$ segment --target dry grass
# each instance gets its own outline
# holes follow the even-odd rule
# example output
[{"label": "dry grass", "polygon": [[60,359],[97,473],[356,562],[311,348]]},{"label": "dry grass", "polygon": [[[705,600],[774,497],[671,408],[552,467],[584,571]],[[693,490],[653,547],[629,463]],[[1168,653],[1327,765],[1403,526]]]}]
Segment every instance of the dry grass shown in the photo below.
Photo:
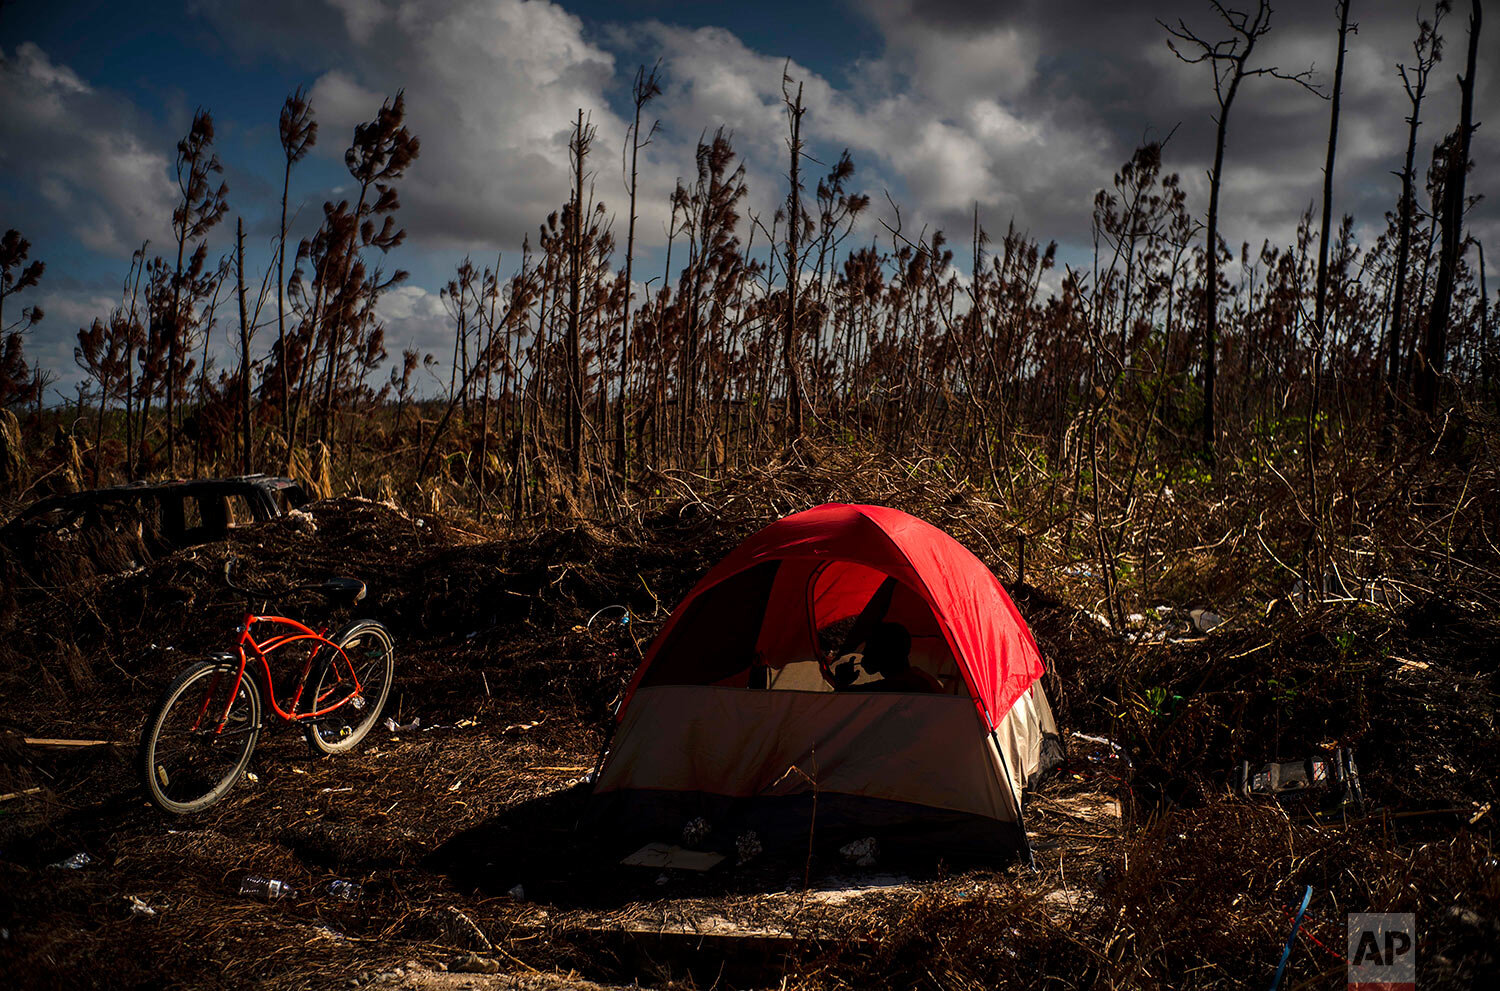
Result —
[{"label": "dry grass", "polygon": [[[1134,586],[1133,603],[1217,607],[1231,622],[1205,637],[1178,621],[1165,643],[1115,635],[1093,619],[1095,584],[1056,533],[1028,540],[1025,585],[1015,586],[1016,520],[1028,502],[986,496],[937,462],[905,463],[848,450],[813,451],[712,482],[681,471],[662,475],[677,501],[618,520],[496,527],[468,518],[342,497],[310,507],[316,528],[288,519],[238,530],[229,542],[140,557],[138,570],[120,570],[107,547],[7,549],[28,578],[5,622],[4,690],[9,731],[131,741],[148,700],[192,651],[214,640],[238,613],[216,576],[229,552],[262,580],[351,572],[371,581],[369,611],[392,624],[401,649],[395,705],[402,720],[476,726],[375,738],[357,758],[312,762],[297,738],[274,736],[252,765],[261,780],[192,822],[167,822],[143,807],[123,751],[41,752],[0,735],[0,793],[41,785],[45,793],[0,804],[1,966],[23,985],[322,987],[413,962],[429,968],[476,949],[516,975],[581,973],[599,981],[692,987],[961,987],[1016,985],[1220,988],[1267,981],[1304,884],[1316,892],[1287,986],[1339,984],[1343,912],[1370,909],[1417,911],[1424,985],[1462,984],[1492,966],[1500,904],[1493,839],[1495,740],[1495,589],[1472,567],[1423,568],[1423,554],[1390,561],[1415,602],[1395,609],[1351,602],[1293,603],[1256,582],[1255,541],[1228,540],[1189,553],[1196,569],[1248,576],[1234,599],[1168,598],[1160,587]],[[924,866],[906,881],[853,898],[803,896],[801,860],[657,884],[613,865],[617,853],[571,832],[582,796],[564,786],[594,762],[615,693],[657,625],[700,574],[746,533],[785,512],[828,499],[894,504],[950,530],[1009,582],[1051,665],[1048,686],[1065,727],[1120,740],[1134,761],[1076,742],[1068,764],[1034,796],[1029,812],[1039,871]],[[1333,742],[1357,748],[1374,809],[1362,817],[1334,819],[1228,796],[1227,773],[1239,760],[1290,759]],[[265,906],[235,894],[245,872],[275,875],[308,892],[335,876],[363,881],[367,895],[353,907],[319,896]],[[1230,492],[1216,503],[1164,511],[1150,540],[1180,543],[1206,519],[1243,527],[1254,493]],[[599,633],[580,628],[597,608],[626,602],[637,621]],[[837,859],[818,852],[814,886],[840,886]],[[81,849],[96,861],[77,873],[44,866]],[[158,915],[131,915],[126,896],[143,898]],[[1415,517],[1397,536],[1441,531]],[[731,942],[724,928],[762,935]],[[520,881],[526,902],[505,894]]]}]

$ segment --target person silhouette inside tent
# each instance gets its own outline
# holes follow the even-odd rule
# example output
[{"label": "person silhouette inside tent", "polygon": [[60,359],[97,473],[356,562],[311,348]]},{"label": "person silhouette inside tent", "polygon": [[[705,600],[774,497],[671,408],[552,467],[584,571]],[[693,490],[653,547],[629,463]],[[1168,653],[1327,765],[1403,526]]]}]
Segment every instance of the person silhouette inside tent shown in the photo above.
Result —
[{"label": "person silhouette inside tent", "polygon": [[941,685],[932,675],[912,666],[910,662],[911,635],[902,624],[891,622],[882,622],[875,625],[866,637],[861,665],[867,673],[878,677],[860,684],[845,685],[845,690],[914,693],[938,693],[942,691]]}]

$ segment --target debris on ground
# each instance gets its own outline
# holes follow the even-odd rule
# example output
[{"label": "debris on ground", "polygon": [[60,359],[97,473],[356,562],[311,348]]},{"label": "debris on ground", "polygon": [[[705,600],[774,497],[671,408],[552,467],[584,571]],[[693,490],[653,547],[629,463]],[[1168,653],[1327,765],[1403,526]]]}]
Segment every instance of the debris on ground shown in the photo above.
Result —
[{"label": "debris on ground", "polygon": [[838,850],[839,854],[846,862],[859,867],[871,867],[876,864],[879,853],[879,844],[875,837],[866,837],[846,844]]},{"label": "debris on ground", "polygon": [[479,974],[496,974],[502,969],[499,962],[491,957],[482,956],[476,953],[470,952],[454,959],[449,965],[449,971],[458,973]]},{"label": "debris on ground", "polygon": [[316,535],[318,528],[312,513],[304,509],[294,509],[285,514],[285,518],[288,526],[295,532],[308,536]]},{"label": "debris on ground", "polygon": [[242,881],[239,888],[239,894],[243,897],[249,897],[267,900],[275,900],[283,898],[295,898],[297,893],[295,889],[282,880],[253,875],[247,875]]},{"label": "debris on ground", "polygon": [[137,896],[131,895],[124,896],[132,915],[137,916],[153,916],[157,915],[157,910],[142,899]]},{"label": "debris on ground", "polygon": [[325,891],[332,897],[341,901],[352,902],[358,901],[363,894],[362,886],[348,880],[336,879],[327,884]]},{"label": "debris on ground", "polygon": [[1238,792],[1246,798],[1316,791],[1331,806],[1351,805],[1361,809],[1365,801],[1354,756],[1348,750],[1337,748],[1330,753],[1316,755],[1301,761],[1268,763],[1256,769],[1247,761],[1241,763],[1237,776]]},{"label": "debris on ground", "polygon": [[644,846],[620,861],[623,865],[674,869],[701,872],[710,870],[726,859],[722,854],[684,849],[680,846],[654,842]]},{"label": "debris on ground", "polygon": [[1189,614],[1193,627],[1200,632],[1207,634],[1225,623],[1223,618],[1211,610],[1205,609],[1191,609]]},{"label": "debris on ground", "polygon": [[758,834],[754,831],[748,831],[736,837],[736,846],[737,864],[744,865],[761,855],[763,848]]},{"label": "debris on ground", "polygon": [[696,817],[685,824],[682,831],[681,838],[682,845],[686,847],[699,847],[711,832],[711,827],[707,819],[700,817]]},{"label": "debris on ground", "polygon": [[[1067,763],[1037,787],[1025,810],[1037,872],[985,865],[895,866],[895,849],[879,852],[880,869],[909,879],[886,889],[845,865],[832,832],[809,853],[804,831],[789,862],[772,836],[721,838],[738,869],[697,871],[663,860],[642,872],[618,866],[626,851],[579,839],[577,774],[598,764],[620,688],[670,609],[715,559],[786,507],[830,500],[886,502],[948,527],[1004,579],[1014,573],[1002,540],[1012,512],[971,501],[949,510],[926,480],[833,462],[838,472],[789,469],[776,476],[775,509],[748,483],[726,487],[735,509],[675,507],[608,530],[590,523],[456,524],[347,498],[315,503],[316,533],[300,533],[285,518],[234,528],[229,539],[182,548],[107,547],[85,568],[50,543],[24,561],[50,556],[46,582],[28,577],[1,590],[0,684],[10,704],[0,736],[0,794],[45,788],[47,799],[8,802],[0,821],[0,972],[57,974],[55,983],[154,986],[164,969],[191,983],[285,988],[344,984],[467,951],[496,962],[500,981],[548,979],[709,987],[728,960],[723,986],[815,986],[826,991],[879,985],[1000,987],[1045,973],[1061,984],[1155,987],[1166,973],[1212,991],[1270,979],[1304,886],[1315,889],[1283,986],[1317,985],[1322,943],[1339,950],[1345,913],[1420,904],[1419,938],[1436,983],[1471,985],[1496,962],[1495,808],[1497,588],[1444,578],[1442,554],[1425,574],[1381,558],[1401,602],[1268,601],[1286,579],[1247,576],[1217,550],[1195,555],[1146,599],[1124,602],[1128,634],[1083,619],[1076,602],[1098,610],[1097,577],[1061,575],[1055,536],[1028,541],[1027,585],[1011,589],[1048,662],[1047,689],[1067,738]],[[19,739],[132,741],[151,700],[197,652],[218,648],[245,605],[217,580],[231,552],[267,585],[355,574],[371,586],[362,614],[386,619],[398,641],[398,679],[386,716],[467,730],[416,734],[335,760],[309,761],[296,733],[266,737],[252,767],[268,787],[236,791],[209,816],[166,825],[142,803],[126,746],[31,747]],[[1337,747],[1351,750],[1374,810],[1329,822],[1235,792],[1234,770]],[[278,898],[273,909],[238,894],[236,870],[249,870],[311,892],[333,875],[363,880],[360,901]],[[1231,620],[1204,637],[1188,609],[1208,603]],[[92,870],[46,869],[86,847]],[[624,623],[587,619],[614,602],[630,606]],[[121,893],[132,892],[159,914],[137,918]],[[315,615],[322,603],[292,603],[292,615]]]}]

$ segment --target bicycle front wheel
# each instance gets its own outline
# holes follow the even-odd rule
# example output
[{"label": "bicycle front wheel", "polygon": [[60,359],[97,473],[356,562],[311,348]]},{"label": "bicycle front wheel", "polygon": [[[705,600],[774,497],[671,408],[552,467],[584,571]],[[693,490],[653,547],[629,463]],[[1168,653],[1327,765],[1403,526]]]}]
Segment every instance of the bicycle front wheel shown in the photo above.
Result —
[{"label": "bicycle front wheel", "polygon": [[[394,645],[390,634],[379,621],[361,620],[346,626],[332,638],[343,653],[343,657],[330,657],[312,686],[317,709],[338,706],[328,715],[309,723],[306,733],[307,741],[316,754],[342,754],[356,747],[374,727],[388,697],[394,677]],[[359,689],[355,690],[351,671],[357,674]]]},{"label": "bicycle front wheel", "polygon": [[151,802],[162,810],[176,815],[200,811],[220,801],[244,772],[256,744],[261,727],[261,702],[259,688],[249,671],[240,678],[238,663],[204,660],[181,673],[157,702],[144,728],[139,755],[139,769]]}]

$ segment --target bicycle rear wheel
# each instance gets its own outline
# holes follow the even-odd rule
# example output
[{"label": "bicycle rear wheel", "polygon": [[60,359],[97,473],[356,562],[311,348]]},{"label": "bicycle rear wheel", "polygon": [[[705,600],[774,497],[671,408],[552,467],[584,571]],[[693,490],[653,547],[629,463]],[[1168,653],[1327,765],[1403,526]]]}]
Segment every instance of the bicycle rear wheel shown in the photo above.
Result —
[{"label": "bicycle rear wheel", "polygon": [[[374,727],[388,697],[394,676],[394,646],[392,638],[381,623],[371,620],[361,620],[344,627],[331,640],[342,649],[344,657],[329,657],[311,686],[317,709],[339,706],[332,713],[307,725],[306,738],[313,751],[319,754],[344,753],[356,747]],[[355,692],[350,665],[358,676],[359,692]]]},{"label": "bicycle rear wheel", "polygon": [[261,723],[260,689],[249,671],[237,680],[239,664],[225,661],[201,661],[182,672],[160,698],[145,724],[139,754],[139,770],[151,802],[164,811],[178,815],[204,810],[221,800],[243,773],[257,742]]}]

